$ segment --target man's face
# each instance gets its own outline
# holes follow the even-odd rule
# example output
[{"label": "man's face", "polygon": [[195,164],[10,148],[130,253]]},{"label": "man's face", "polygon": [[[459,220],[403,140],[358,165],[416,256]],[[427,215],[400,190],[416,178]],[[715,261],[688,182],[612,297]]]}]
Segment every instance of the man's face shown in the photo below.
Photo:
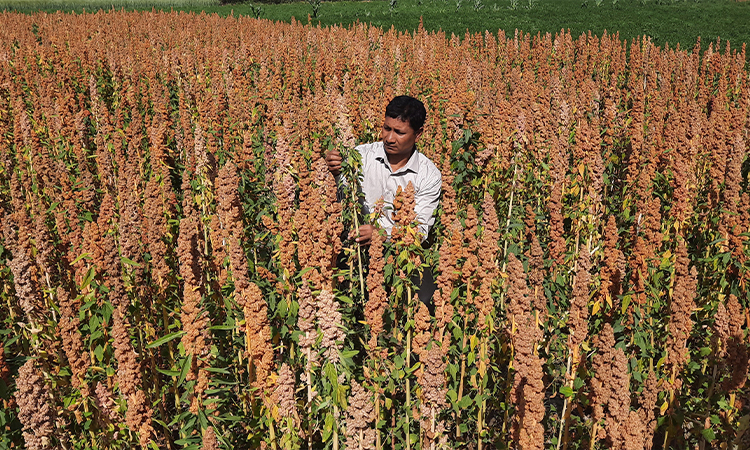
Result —
[{"label": "man's face", "polygon": [[422,133],[422,129],[414,131],[409,122],[395,118],[385,117],[380,137],[384,144],[386,154],[390,156],[405,156],[409,155],[414,147],[415,143]]}]

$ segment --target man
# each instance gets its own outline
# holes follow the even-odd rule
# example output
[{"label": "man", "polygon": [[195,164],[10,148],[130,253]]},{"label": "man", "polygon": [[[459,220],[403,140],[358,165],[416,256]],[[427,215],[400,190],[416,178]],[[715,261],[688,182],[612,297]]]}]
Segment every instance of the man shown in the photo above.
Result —
[{"label": "man", "polygon": [[[374,209],[377,201],[382,198],[386,205],[391,205],[399,186],[405,189],[410,181],[413,185],[415,190],[415,211],[423,240],[427,238],[430,228],[434,223],[433,214],[438,205],[441,189],[441,175],[435,164],[417,150],[416,143],[422,135],[426,114],[425,108],[422,102],[410,96],[397,96],[386,107],[384,120],[379,141],[374,143],[360,145],[355,148],[362,155],[362,190],[364,194],[363,214],[370,214]],[[342,157],[336,149],[325,155],[328,168],[338,181],[341,169]],[[374,230],[373,225],[360,225],[355,241],[363,245],[369,244]],[[394,223],[390,209],[386,208],[379,219],[380,226],[390,235]]]}]

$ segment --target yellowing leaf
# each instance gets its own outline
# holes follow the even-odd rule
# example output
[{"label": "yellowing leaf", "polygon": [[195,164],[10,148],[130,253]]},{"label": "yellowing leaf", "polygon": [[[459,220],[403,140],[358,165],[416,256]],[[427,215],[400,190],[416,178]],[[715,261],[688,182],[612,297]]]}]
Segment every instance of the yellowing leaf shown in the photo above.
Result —
[{"label": "yellowing leaf", "polygon": [[471,349],[473,352],[478,343],[478,339],[475,334],[470,337],[470,343]]},{"label": "yellowing leaf", "polygon": [[664,415],[667,410],[669,406],[667,401],[664,401],[660,408],[660,414],[663,415]]},{"label": "yellowing leaf", "polygon": [[596,315],[599,311],[601,307],[601,303],[598,299],[593,305],[591,314],[594,315]]}]

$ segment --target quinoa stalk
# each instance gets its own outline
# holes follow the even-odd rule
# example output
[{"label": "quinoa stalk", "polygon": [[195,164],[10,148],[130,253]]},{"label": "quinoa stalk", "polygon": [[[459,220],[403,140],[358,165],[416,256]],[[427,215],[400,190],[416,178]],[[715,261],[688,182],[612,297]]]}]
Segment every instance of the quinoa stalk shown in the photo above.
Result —
[{"label": "quinoa stalk", "polygon": [[[507,216],[506,214],[506,226],[505,231],[506,237],[509,232],[510,228],[517,181],[517,176],[518,166],[515,161],[515,157],[513,158],[514,170]],[[505,274],[507,263],[507,259],[509,239],[505,239],[503,246],[503,261],[501,271]],[[505,409],[502,428],[503,435],[507,428],[507,422],[511,419],[507,409]],[[499,304],[501,309],[505,309],[505,305],[504,300],[505,296],[505,292],[502,292],[499,299]],[[513,347],[512,344],[509,348],[510,354],[509,356],[511,361],[513,360]],[[513,382],[511,377],[507,377],[507,383],[513,384]],[[506,392],[510,393],[510,389],[506,389]],[[459,400],[461,394],[459,392]],[[463,364],[462,366],[462,373],[463,371]]]},{"label": "quinoa stalk", "polygon": [[[365,302],[365,287],[364,274],[362,262],[362,249],[361,245],[357,245],[357,253],[358,273],[358,277],[360,285],[360,296],[363,305]],[[358,215],[355,210],[354,219],[355,229],[359,230],[359,220]],[[352,201],[356,203],[356,197],[354,191],[352,191]]]},{"label": "quinoa stalk", "polygon": [[[466,370],[466,359],[463,350],[466,345],[466,335],[464,332],[462,339],[461,350],[462,348],[461,361],[461,367],[459,383],[459,389],[457,397],[457,402],[460,402],[463,396],[464,381]],[[461,437],[460,425],[461,421],[459,416],[456,419],[457,430],[456,433],[457,437]],[[466,329],[466,325],[467,320],[464,315],[464,330]]]},{"label": "quinoa stalk", "polygon": [[[338,428],[337,424],[334,424],[333,446],[333,450],[339,450],[339,439]],[[334,404],[334,417],[338,417],[339,413],[338,412],[338,405]]]},{"label": "quinoa stalk", "polygon": [[590,436],[589,448],[590,450],[594,450],[597,441],[596,437],[598,432],[598,423],[594,422],[592,425],[591,438]]},{"label": "quinoa stalk", "polygon": [[[566,397],[564,401],[563,408],[563,420],[560,425],[560,429],[558,433],[558,443],[555,449],[559,450],[563,440],[564,431],[567,438],[567,426],[570,415],[570,411],[568,408],[568,398]],[[569,354],[567,362],[566,372],[566,376],[570,372],[571,366],[572,354]],[[572,380],[570,380],[565,384],[572,387]],[[564,448],[567,448],[567,442],[566,442]]]},{"label": "quinoa stalk", "polygon": [[[435,433],[436,423],[435,411],[433,407],[431,415],[431,432],[434,436]],[[433,450],[435,449],[435,440],[433,439],[430,444],[430,449]]]},{"label": "quinoa stalk", "polygon": [[[409,409],[411,405],[410,379],[407,373],[406,382],[406,408],[407,406],[406,414],[407,428],[406,437],[406,449],[409,450],[411,445],[410,440],[410,428]],[[407,331],[407,338],[406,342],[407,348],[407,356],[405,364],[405,368],[407,372],[411,365],[411,345],[412,331],[411,327]],[[407,323],[411,320],[412,312],[412,298],[411,287],[407,285]]]},{"label": "quinoa stalk", "polygon": [[305,374],[307,383],[307,407],[308,419],[307,430],[308,448],[312,448],[312,402],[313,398],[312,391],[312,376],[310,368],[311,354],[311,349],[309,346],[305,349],[307,361],[305,370]]},{"label": "quinoa stalk", "polygon": [[376,450],[381,450],[382,447],[380,430],[378,429],[377,425],[380,419],[380,400],[379,396],[376,396],[375,405],[375,423],[376,445]]},{"label": "quinoa stalk", "polygon": [[478,450],[483,450],[483,442],[482,437],[484,416],[486,405],[486,401],[484,398],[484,379],[486,376],[486,370],[481,368],[487,359],[487,336],[485,335],[480,346],[480,355],[479,359],[480,367],[480,374],[481,378],[479,386],[479,395],[482,400],[478,411],[477,420],[477,428]]},{"label": "quinoa stalk", "polygon": [[271,447],[273,450],[277,450],[278,449],[278,445],[276,439],[276,435],[273,423],[273,421],[269,421],[269,431],[271,443]]}]

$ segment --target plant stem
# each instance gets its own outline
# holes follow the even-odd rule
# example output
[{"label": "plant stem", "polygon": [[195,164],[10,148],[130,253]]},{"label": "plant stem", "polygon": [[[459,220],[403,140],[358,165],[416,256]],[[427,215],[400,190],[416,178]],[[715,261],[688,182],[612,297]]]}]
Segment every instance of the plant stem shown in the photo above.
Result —
[{"label": "plant stem", "polygon": [[[466,369],[466,360],[465,355],[463,352],[466,345],[466,336],[465,332],[467,319],[464,314],[464,323],[461,350],[461,369],[459,383],[459,389],[457,397],[457,402],[461,401],[463,394],[464,380]],[[456,418],[456,423],[457,427],[456,436],[460,438],[461,434],[460,425],[461,421],[460,416]]]},{"label": "plant stem", "polygon": [[[560,425],[560,429],[558,435],[558,441],[556,449],[559,450],[562,443],[564,431],[567,435],[567,425],[570,414],[570,412],[568,409],[568,398],[566,397],[564,401],[563,410],[563,420]],[[567,361],[566,376],[570,379],[565,383],[571,387],[572,387],[572,381],[568,375],[571,369],[571,363],[574,356],[570,353]],[[567,441],[564,447],[567,448]]]},{"label": "plant stem", "polygon": [[[669,441],[669,432],[670,430],[668,426],[665,432],[664,440],[662,448],[667,449],[667,445]],[[670,378],[670,383],[673,387],[675,382],[677,369],[673,366]],[[669,395],[668,406],[671,408],[674,398],[674,389],[670,387],[669,391]],[[669,421],[671,422],[671,415]]]},{"label": "plant stem", "polygon": [[271,442],[271,447],[273,450],[277,450],[278,446],[276,440],[276,436],[274,427],[273,423],[273,419],[272,418],[269,422],[269,431]]},{"label": "plant stem", "polygon": [[306,350],[306,355],[307,359],[306,364],[307,397],[307,403],[308,423],[307,430],[308,448],[312,449],[312,388],[311,386],[312,382],[311,369],[310,371],[311,361],[311,349],[309,346]]},{"label": "plant stem", "polygon": [[[406,449],[409,450],[411,445],[410,440],[410,426],[409,409],[411,405],[410,396],[410,379],[407,373],[406,378],[406,421],[407,425],[406,438]],[[411,344],[412,330],[410,326],[407,331],[407,355],[405,365],[405,369],[408,370],[411,366]],[[412,299],[411,286],[407,286],[407,327],[412,315],[412,304],[411,306]]]},{"label": "plant stem", "polygon": [[[364,304],[365,300],[365,285],[363,272],[362,257],[362,247],[358,243],[357,248],[358,276],[360,287],[360,293],[362,304]],[[359,229],[359,218],[355,210],[354,219],[354,223],[357,230]],[[354,199],[354,192],[353,194],[353,201],[357,202],[355,197]]]},{"label": "plant stem", "polygon": [[[338,423],[335,423],[334,426],[333,446],[333,450],[339,450],[339,440]],[[338,405],[334,404],[334,417],[338,417],[339,415],[338,409]]]},{"label": "plant stem", "polygon": [[597,440],[596,438],[598,431],[598,423],[594,422],[592,426],[592,430],[590,440],[590,444],[589,448],[590,450],[594,450],[595,445]]},{"label": "plant stem", "polygon": [[[357,245],[358,276],[360,287],[360,294],[362,302],[364,305],[365,297],[365,285],[363,272],[362,257],[362,250],[361,245]],[[358,201],[357,196],[357,190],[356,186],[351,186],[351,203],[353,207],[354,205],[353,217],[355,229],[358,231],[360,226],[359,219],[359,212],[355,205],[357,205]]]},{"label": "plant stem", "polygon": [[376,450],[381,450],[381,436],[380,431],[378,428],[378,421],[379,423],[381,413],[380,408],[380,399],[379,395],[376,395],[375,404],[375,422],[376,444]]},{"label": "plant stem", "polygon": [[[506,218],[506,227],[505,232],[506,236],[508,235],[510,228],[515,195],[515,190],[517,182],[517,178],[518,166],[515,162],[515,158],[513,159],[514,165],[514,171],[509,202],[508,211]],[[510,239],[505,239],[503,249],[503,257],[507,256],[507,251]],[[506,261],[503,262],[502,271],[505,272]],[[502,306],[502,298],[501,301],[501,308]]]},{"label": "plant stem", "polygon": [[486,399],[484,399],[484,395],[483,388],[485,383],[487,350],[487,337],[485,334],[480,345],[479,370],[480,379],[479,384],[479,395],[482,400],[478,413],[477,422],[477,437],[478,441],[477,446],[478,450],[482,450],[483,448],[482,434],[484,413],[486,405]]},{"label": "plant stem", "polygon": [[430,443],[430,450],[434,450],[435,448],[435,440],[436,442],[435,435],[436,421],[435,414],[435,410],[433,407],[431,415],[431,433],[433,437]]},{"label": "plant stem", "polygon": [[[179,405],[178,376],[172,376],[173,388],[175,399],[175,406]],[[162,318],[165,328],[169,322],[168,321],[168,317],[166,309],[162,301],[161,306]],[[170,361],[175,361],[175,354],[172,340],[168,344],[168,348],[170,357]]]}]

